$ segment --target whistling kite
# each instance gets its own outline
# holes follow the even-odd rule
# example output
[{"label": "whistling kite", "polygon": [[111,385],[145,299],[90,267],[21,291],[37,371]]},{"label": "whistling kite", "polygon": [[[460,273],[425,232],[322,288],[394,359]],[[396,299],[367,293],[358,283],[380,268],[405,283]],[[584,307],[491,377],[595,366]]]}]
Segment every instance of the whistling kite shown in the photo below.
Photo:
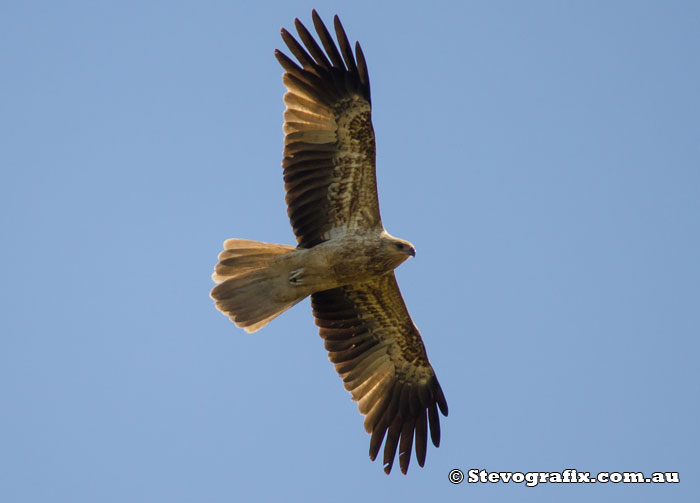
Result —
[{"label": "whistling kite", "polygon": [[424,466],[429,423],[432,442],[438,447],[441,433],[437,408],[446,416],[449,408],[427,356],[420,334],[410,317],[399,290],[393,270],[416,252],[410,243],[387,234],[380,219],[375,172],[375,139],[371,118],[370,86],[366,61],[358,42],[354,54],[338,17],[333,18],[339,50],[317,13],[312,11],[313,23],[323,48],[319,46],[305,26],[295,18],[295,28],[305,48],[284,28],[280,35],[301,66],[276,49],[275,56],[284,69],[283,82],[286,87],[284,121],[284,176],[288,214],[298,243],[297,247],[237,239],[226,240],[212,279],[219,284],[210,292],[217,308],[248,332],[256,331],[310,294],[313,314],[330,359],[365,418],[364,427],[371,436],[369,454],[374,461],[385,437],[384,472],[390,473],[398,446],[401,472],[407,473],[414,436],[418,465]]}]

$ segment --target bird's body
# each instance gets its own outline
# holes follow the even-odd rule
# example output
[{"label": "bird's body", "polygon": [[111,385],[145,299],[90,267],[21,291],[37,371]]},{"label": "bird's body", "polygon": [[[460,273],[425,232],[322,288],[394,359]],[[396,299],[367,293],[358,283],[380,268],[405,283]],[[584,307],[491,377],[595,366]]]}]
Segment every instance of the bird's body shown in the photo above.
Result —
[{"label": "bird's body", "polygon": [[288,91],[285,95],[285,144],[283,165],[288,214],[297,239],[297,247],[237,239],[227,239],[212,278],[219,284],[211,292],[217,307],[246,332],[255,332],[304,298],[311,296],[313,312],[331,361],[365,417],[365,429],[371,434],[370,457],[374,460],[385,438],[384,461],[386,474],[390,472],[398,446],[402,473],[407,471],[414,438],[417,461],[424,466],[429,423],[432,442],[439,446],[440,430],[437,409],[447,416],[447,405],[420,336],[407,311],[392,271],[416,252],[412,244],[387,234],[380,219],[375,172],[375,146],[367,68],[359,43],[353,52],[337,15],[334,23],[340,51],[314,10],[313,19],[323,50],[298,20],[294,22],[305,49],[283,28],[282,37],[302,67],[277,50],[275,55],[286,71],[282,79]]},{"label": "bird's body", "polygon": [[249,332],[257,331],[287,309],[312,294],[352,284],[364,283],[391,272],[410,256],[415,254],[413,246],[408,242],[396,238],[383,231],[347,234],[318,244],[310,248],[298,248],[246,240],[232,239],[226,241],[214,274],[214,281],[223,280],[212,291],[212,298],[225,300],[217,303],[217,307],[228,314],[234,322]]}]

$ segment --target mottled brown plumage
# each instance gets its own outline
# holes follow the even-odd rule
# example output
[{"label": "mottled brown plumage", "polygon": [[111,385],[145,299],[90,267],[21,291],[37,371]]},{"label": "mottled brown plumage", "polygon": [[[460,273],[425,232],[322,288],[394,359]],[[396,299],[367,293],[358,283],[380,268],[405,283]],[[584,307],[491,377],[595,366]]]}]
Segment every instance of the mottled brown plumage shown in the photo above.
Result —
[{"label": "mottled brown plumage", "polygon": [[439,409],[445,417],[448,411],[445,397],[430,364],[420,334],[410,318],[392,271],[416,251],[410,243],[387,234],[380,219],[375,172],[375,139],[371,119],[370,86],[366,62],[358,42],[353,51],[337,15],[334,20],[337,45],[316,12],[311,12],[320,46],[300,21],[294,22],[301,44],[283,28],[282,37],[298,64],[278,50],[274,54],[285,70],[284,156],[283,165],[288,215],[297,239],[297,247],[234,239],[226,240],[213,276],[218,285],[211,291],[217,307],[245,330],[254,332],[310,294],[314,316],[330,359],[365,418],[364,427],[370,435],[370,458],[374,460],[384,442],[384,471],[390,473],[398,448],[401,472],[407,472],[413,444],[420,467],[425,461],[429,433],[434,446],[440,445]]}]

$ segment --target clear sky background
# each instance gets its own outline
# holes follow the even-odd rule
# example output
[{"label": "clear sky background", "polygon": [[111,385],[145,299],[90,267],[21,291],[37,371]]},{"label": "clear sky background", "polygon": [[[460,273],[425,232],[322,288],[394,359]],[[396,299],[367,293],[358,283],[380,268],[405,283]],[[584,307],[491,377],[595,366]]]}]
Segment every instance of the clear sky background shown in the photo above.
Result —
[{"label": "clear sky background", "polygon": [[[0,499],[4,502],[222,502],[303,498],[307,501],[697,501],[699,464],[700,206],[700,2],[548,1],[360,2],[92,2],[3,2],[0,8],[0,263]],[[426,466],[384,476],[380,462],[370,463],[362,418],[329,363],[306,300],[256,334],[248,336],[215,310],[209,295],[212,267],[226,237],[294,243],[285,211],[281,171],[283,87],[273,48],[283,48],[278,29],[292,26],[295,15],[308,24],[312,6],[328,21],[338,12],[352,40],[362,41],[372,80],[381,212],[388,231],[415,243],[418,254],[397,270],[398,281],[450,404],[440,449],[429,448]],[[499,471],[680,471],[680,485],[596,485],[449,484],[451,468]]]}]

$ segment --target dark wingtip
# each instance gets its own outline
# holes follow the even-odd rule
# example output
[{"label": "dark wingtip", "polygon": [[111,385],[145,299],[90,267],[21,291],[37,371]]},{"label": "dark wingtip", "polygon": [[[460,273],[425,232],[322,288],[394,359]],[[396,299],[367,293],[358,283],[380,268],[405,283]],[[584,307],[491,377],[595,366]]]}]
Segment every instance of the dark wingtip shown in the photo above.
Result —
[{"label": "dark wingtip", "polygon": [[[399,453],[399,458],[400,470],[403,475],[406,475],[408,470],[410,459],[410,453],[407,454],[403,453]],[[404,457],[401,456],[404,455]]]},{"label": "dark wingtip", "polygon": [[436,395],[437,393],[436,399],[438,406],[441,412],[444,416],[448,416],[448,407],[444,393],[436,377],[434,377],[435,381],[436,389]]},{"label": "dark wingtip", "polygon": [[312,9],[312,20],[314,24],[321,22],[322,24],[322,20],[321,17],[318,13],[316,9]]},{"label": "dark wingtip", "polygon": [[386,434],[386,427],[381,424],[375,426],[371,436],[369,450],[369,458],[374,462],[381,448],[382,443]]}]

